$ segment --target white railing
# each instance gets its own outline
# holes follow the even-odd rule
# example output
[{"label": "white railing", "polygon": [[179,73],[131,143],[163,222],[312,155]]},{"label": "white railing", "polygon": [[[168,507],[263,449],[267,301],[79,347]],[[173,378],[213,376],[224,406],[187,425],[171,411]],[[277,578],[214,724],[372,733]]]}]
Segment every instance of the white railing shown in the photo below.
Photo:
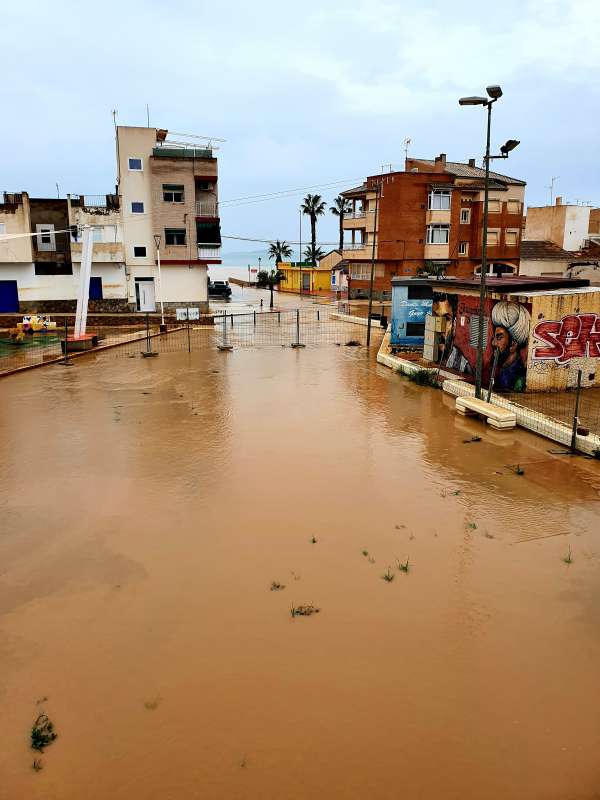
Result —
[{"label": "white railing", "polygon": [[372,245],[367,242],[353,242],[355,243],[349,242],[351,243],[344,243],[343,250],[353,251],[365,249]]},{"label": "white railing", "polygon": [[352,212],[351,212],[344,214],[344,219],[361,219],[366,217],[366,211],[364,210],[360,210]]},{"label": "white railing", "polygon": [[196,216],[201,216],[218,217],[218,203],[214,201],[198,201],[195,203],[196,211],[195,210]]},{"label": "white railing", "polygon": [[198,258],[220,259],[221,253],[221,244],[198,244]]}]

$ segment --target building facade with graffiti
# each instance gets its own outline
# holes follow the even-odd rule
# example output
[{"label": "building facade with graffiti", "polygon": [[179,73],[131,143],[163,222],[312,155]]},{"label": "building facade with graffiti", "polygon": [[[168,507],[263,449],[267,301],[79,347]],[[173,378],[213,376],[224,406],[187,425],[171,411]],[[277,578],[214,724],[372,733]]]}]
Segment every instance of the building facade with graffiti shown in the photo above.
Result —
[{"label": "building facade with graffiti", "polygon": [[[489,279],[483,326],[484,347],[483,360],[483,384],[488,386],[495,362],[494,387],[496,391],[511,392],[564,390],[576,386],[578,371],[582,369],[582,386],[600,386],[600,287],[591,286],[587,280],[540,278],[520,277]],[[435,331],[434,362],[450,372],[464,376],[466,380],[473,380],[475,375],[479,332],[479,282],[474,279],[430,280],[431,302],[430,316],[441,319],[439,324],[430,327]],[[393,284],[406,283],[400,279]]]}]

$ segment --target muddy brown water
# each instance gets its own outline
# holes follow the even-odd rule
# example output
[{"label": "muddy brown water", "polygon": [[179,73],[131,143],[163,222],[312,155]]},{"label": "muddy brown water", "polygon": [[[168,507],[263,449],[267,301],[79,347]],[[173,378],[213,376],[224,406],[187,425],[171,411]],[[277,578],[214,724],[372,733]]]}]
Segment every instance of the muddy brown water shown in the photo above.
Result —
[{"label": "muddy brown water", "polygon": [[[2,727],[0,797],[4,800],[130,800],[364,798],[525,798],[531,800],[597,797],[600,789],[600,603],[598,526],[600,471],[595,462],[548,454],[550,442],[522,432],[496,432],[454,414],[450,397],[415,386],[366,358],[365,350],[324,346],[297,350],[273,348],[162,354],[158,359],[112,359],[106,355],[79,361],[73,368],[49,367],[1,381],[0,688]],[[33,771],[28,729],[42,707],[52,719],[60,736],[42,755],[43,771]],[[291,618],[290,606],[311,603],[322,610],[311,617]],[[410,562],[408,575],[397,570],[397,559]],[[521,477],[507,466],[519,463],[526,472]],[[286,585],[282,591],[269,591],[273,580]],[[381,580],[389,565],[395,580]],[[482,442],[462,444],[477,433]],[[563,561],[570,545],[574,563]]]}]

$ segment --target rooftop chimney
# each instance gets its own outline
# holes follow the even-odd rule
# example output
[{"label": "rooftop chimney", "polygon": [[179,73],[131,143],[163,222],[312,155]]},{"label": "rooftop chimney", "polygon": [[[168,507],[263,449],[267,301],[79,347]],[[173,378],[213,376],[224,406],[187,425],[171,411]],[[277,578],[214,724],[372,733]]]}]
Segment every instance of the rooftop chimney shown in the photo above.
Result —
[{"label": "rooftop chimney", "polygon": [[475,167],[476,165],[476,159],[474,158],[469,158],[468,161],[468,166],[471,167]]},{"label": "rooftop chimney", "polygon": [[434,166],[433,172],[444,172],[446,164],[446,154],[442,153],[440,155],[435,157]]},{"label": "rooftop chimney", "polygon": [[562,204],[562,196],[557,196],[556,199],[556,206],[561,206]]}]

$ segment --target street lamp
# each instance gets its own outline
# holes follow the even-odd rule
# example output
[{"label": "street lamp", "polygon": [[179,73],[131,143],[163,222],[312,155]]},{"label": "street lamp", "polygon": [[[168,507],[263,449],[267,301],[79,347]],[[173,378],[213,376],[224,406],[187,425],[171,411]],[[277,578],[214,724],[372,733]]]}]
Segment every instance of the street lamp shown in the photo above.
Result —
[{"label": "street lamp", "polygon": [[164,315],[163,295],[162,288],[161,270],[160,253],[161,234],[155,234],[153,238],[155,243],[157,254],[158,280],[159,293],[161,312],[161,330],[163,333],[166,329]]},{"label": "street lamp", "polygon": [[473,106],[480,105],[487,108],[487,121],[486,150],[484,159],[485,171],[482,253],[480,288],[478,338],[476,368],[476,379],[475,396],[480,400],[482,392],[485,303],[486,289],[487,257],[488,222],[489,180],[489,171],[490,160],[500,158],[507,158],[509,153],[519,144],[519,140],[508,140],[500,149],[500,155],[490,156],[491,116],[492,106],[503,94],[501,87],[497,85],[485,87],[488,97],[476,96],[463,97],[459,99],[459,106]]}]

